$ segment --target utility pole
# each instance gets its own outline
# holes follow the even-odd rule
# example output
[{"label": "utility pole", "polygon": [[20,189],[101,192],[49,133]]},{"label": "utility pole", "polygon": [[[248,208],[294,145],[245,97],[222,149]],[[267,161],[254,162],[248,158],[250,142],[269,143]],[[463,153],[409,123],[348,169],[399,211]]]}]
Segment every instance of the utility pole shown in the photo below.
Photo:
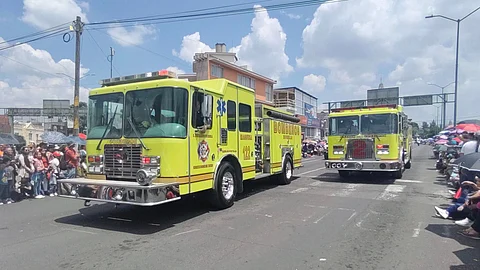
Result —
[{"label": "utility pole", "polygon": [[107,59],[110,63],[110,78],[113,78],[113,56],[115,55],[115,51],[111,46],[110,49],[110,55],[107,56]]},{"label": "utility pole", "polygon": [[74,84],[74,112],[73,110],[74,118],[74,124],[73,135],[78,137],[79,131],[79,98],[80,76],[80,54],[81,36],[83,29],[83,24],[79,15],[74,22],[74,30],[76,33],[75,59],[75,74],[74,79],[75,83]]}]

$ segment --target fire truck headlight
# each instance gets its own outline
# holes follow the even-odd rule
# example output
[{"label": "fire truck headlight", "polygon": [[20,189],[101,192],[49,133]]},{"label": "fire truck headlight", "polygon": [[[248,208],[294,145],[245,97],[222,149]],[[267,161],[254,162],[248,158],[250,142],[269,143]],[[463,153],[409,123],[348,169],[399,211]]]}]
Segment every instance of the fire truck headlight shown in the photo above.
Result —
[{"label": "fire truck headlight", "polygon": [[142,169],[141,169],[137,171],[136,177],[137,183],[143,186],[146,186],[151,184],[156,176],[153,172]]}]

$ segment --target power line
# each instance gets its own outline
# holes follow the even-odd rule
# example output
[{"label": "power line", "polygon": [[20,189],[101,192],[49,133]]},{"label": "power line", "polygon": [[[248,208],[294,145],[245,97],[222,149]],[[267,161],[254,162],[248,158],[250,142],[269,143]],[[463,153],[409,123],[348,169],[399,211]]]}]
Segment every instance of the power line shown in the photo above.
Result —
[{"label": "power line", "polygon": [[211,7],[199,9],[180,12],[161,14],[163,15],[153,15],[149,16],[137,17],[129,19],[113,20],[112,21],[98,22],[90,23],[90,25],[93,25],[107,23],[118,23],[127,20],[133,20],[150,19],[155,18],[159,16],[169,16],[176,15],[185,14],[210,10],[214,10],[232,7],[236,7],[241,6],[254,4],[258,3],[269,2],[273,0],[264,0],[262,1],[254,1],[250,2],[233,4],[214,7]]},{"label": "power line", "polygon": [[57,77],[62,77],[56,74],[50,73],[36,68],[23,63],[14,59],[0,54],[0,57],[2,57],[9,60],[17,63],[24,66],[37,71],[45,74],[50,75]]},{"label": "power line", "polygon": [[[142,19],[128,19],[112,21],[89,23],[90,26],[101,25],[109,25],[104,27],[90,28],[91,29],[100,29],[124,27],[129,27],[141,25],[148,25],[175,22],[213,18],[246,14],[257,11],[255,8],[241,8],[243,9],[223,10],[225,11],[207,12],[194,14],[169,16],[160,16]],[[263,6],[263,8],[269,11],[290,9],[330,3],[344,2],[349,0],[310,0],[308,1],[292,2],[281,4]]]},{"label": "power line", "polygon": [[[105,57],[107,57],[107,55],[101,47],[93,36],[87,28],[86,30],[87,32],[92,39],[96,45],[100,50]],[[119,76],[121,76],[120,72],[116,69],[116,67],[112,64],[113,69],[114,69]],[[108,60],[107,61],[108,63]]]},{"label": "power line", "polygon": [[[157,52],[151,50],[147,48],[143,47],[139,45],[120,38],[116,36],[110,35],[112,38],[129,44],[136,47],[161,57],[177,63],[183,66],[187,67],[187,64],[185,63],[161,54]],[[101,30],[95,29],[94,30],[96,31],[106,35],[109,35],[109,34]]]},{"label": "power line", "polygon": [[65,27],[71,23],[63,23],[65,24],[58,25],[44,30],[29,34],[19,37],[8,40],[3,40],[5,41],[0,42],[0,46],[2,44],[9,43],[24,39],[29,38],[35,37],[41,35],[51,33],[61,29]]},{"label": "power line", "polygon": [[52,33],[47,34],[36,38],[21,42],[13,44],[9,46],[0,48],[0,52],[1,51],[16,47],[27,43],[39,40],[53,37],[63,35],[65,30],[61,29],[63,30],[58,30]]}]

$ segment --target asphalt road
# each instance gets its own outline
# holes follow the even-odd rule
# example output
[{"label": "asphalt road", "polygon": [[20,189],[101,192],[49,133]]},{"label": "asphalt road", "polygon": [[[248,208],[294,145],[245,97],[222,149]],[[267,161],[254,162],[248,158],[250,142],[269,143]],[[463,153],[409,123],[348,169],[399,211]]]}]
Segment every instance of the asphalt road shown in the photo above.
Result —
[{"label": "asphalt road", "polygon": [[456,233],[459,229],[452,222],[434,218],[433,205],[448,204],[446,188],[437,178],[437,173],[433,170],[434,160],[428,159],[431,154],[430,147],[421,146],[414,149],[414,160],[412,169],[406,171],[402,180],[375,179],[371,177],[353,178],[344,183],[338,178],[336,172],[324,169],[322,158],[307,158],[304,162],[305,167],[296,171],[297,179],[287,186],[276,186],[271,180],[251,182],[232,208],[221,211],[210,211],[208,205],[198,198],[192,198],[161,206],[150,208],[123,206],[115,208],[111,205],[97,204],[85,209],[81,201],[58,198],[47,198],[0,206],[0,269],[144,269],[336,269],[480,269],[479,241],[464,238]]}]

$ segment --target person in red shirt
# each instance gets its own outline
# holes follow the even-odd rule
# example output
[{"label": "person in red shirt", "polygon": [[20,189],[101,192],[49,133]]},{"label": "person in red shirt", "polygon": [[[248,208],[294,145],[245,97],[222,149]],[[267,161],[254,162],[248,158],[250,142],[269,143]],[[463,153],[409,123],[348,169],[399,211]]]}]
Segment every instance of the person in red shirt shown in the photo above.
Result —
[{"label": "person in red shirt", "polygon": [[67,178],[72,178],[76,177],[77,173],[77,168],[79,164],[79,158],[78,154],[75,150],[75,144],[74,144],[69,145],[65,150],[65,161],[67,164]]}]

